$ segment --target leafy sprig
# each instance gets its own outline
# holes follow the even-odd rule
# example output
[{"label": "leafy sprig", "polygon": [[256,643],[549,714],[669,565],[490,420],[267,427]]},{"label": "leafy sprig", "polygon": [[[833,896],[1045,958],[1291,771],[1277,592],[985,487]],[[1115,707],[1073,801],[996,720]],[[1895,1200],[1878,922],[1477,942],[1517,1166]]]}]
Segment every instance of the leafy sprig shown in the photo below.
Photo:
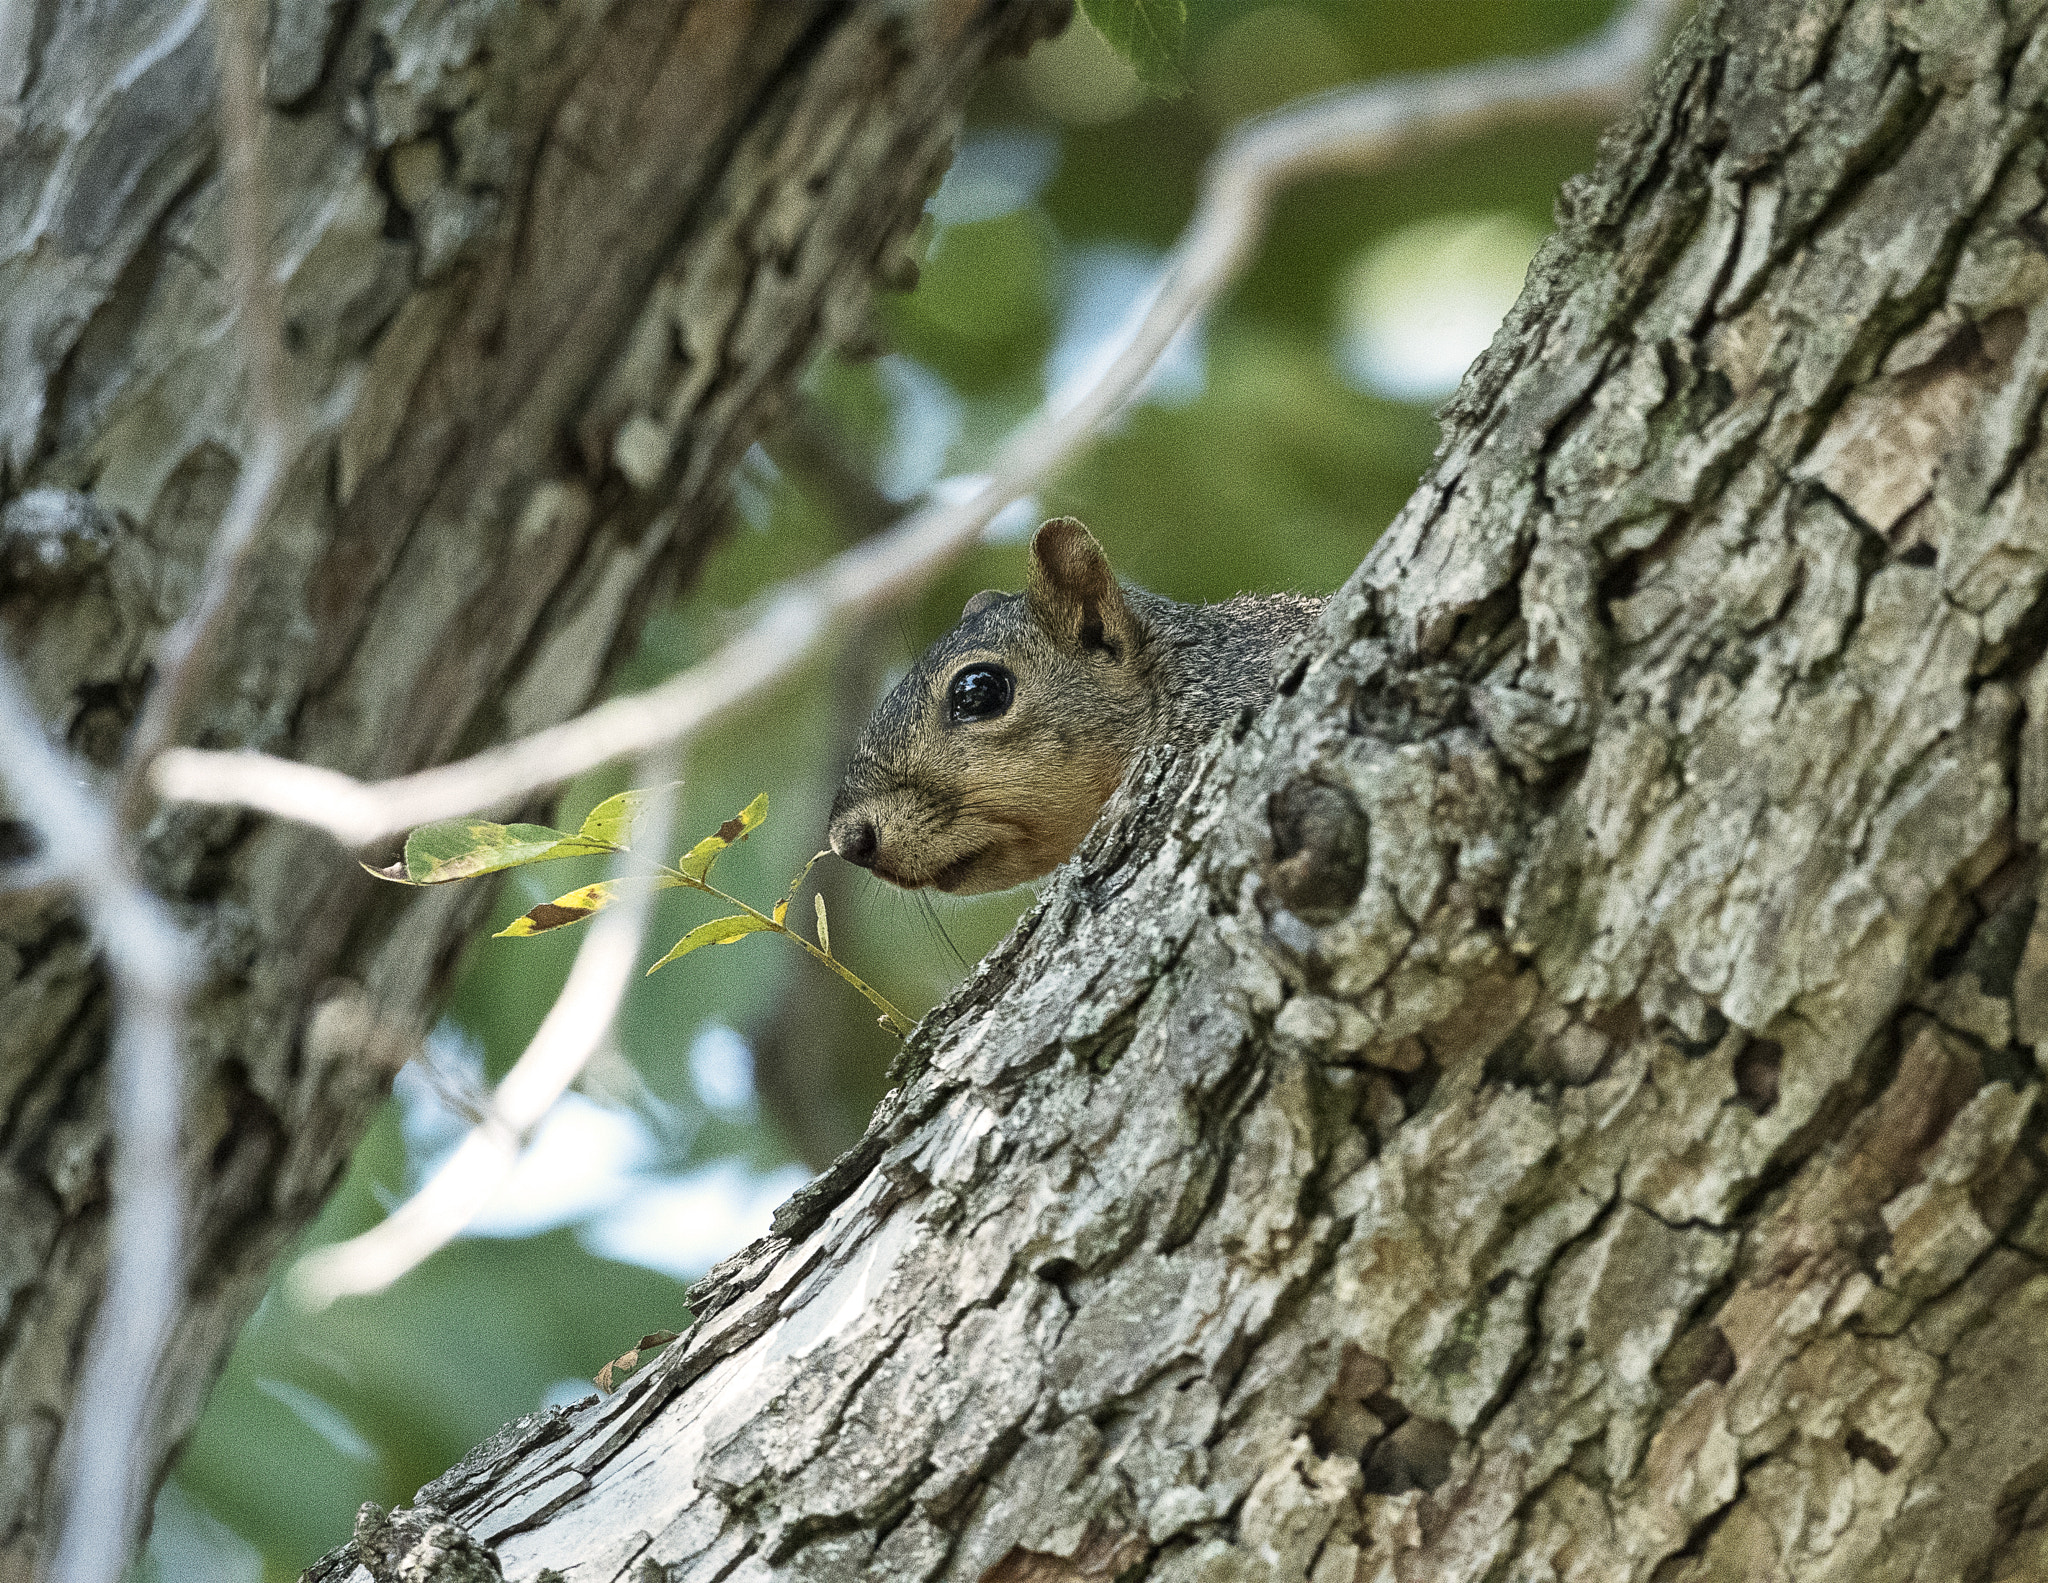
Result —
[{"label": "leafy sprig", "polygon": [[651,873],[618,877],[579,887],[532,908],[493,937],[526,938],[581,923],[616,902],[632,884],[651,884],[655,889],[688,888],[713,896],[735,911],[689,930],[648,970],[649,974],[705,946],[734,943],[753,933],[775,933],[786,937],[864,996],[879,1011],[881,1024],[903,1038],[912,1030],[912,1021],[832,954],[824,898],[814,894],[815,944],[785,922],[790,907],[823,852],[814,854],[771,910],[765,913],[714,885],[709,877],[719,857],[766,822],[769,804],[764,792],[671,865],[632,851],[631,841],[637,818],[651,799],[672,794],[672,787],[625,791],[597,805],[574,834],[538,825],[459,819],[422,827],[408,835],[402,859],[386,868],[363,865],[376,878],[412,886],[442,884],[565,858],[608,855],[646,864]]}]

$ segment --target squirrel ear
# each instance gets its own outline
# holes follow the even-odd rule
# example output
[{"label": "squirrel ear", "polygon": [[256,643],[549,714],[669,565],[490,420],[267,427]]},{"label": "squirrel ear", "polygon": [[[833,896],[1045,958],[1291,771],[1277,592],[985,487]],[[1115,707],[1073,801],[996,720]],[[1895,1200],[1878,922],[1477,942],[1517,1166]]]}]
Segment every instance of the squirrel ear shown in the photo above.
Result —
[{"label": "squirrel ear", "polygon": [[1128,604],[1099,543],[1078,519],[1065,517],[1048,520],[1033,534],[1026,606],[1033,619],[1060,640],[1085,650],[1101,650],[1117,661],[1129,657],[1143,632]]},{"label": "squirrel ear", "polygon": [[971,597],[966,603],[961,613],[962,621],[971,618],[1006,597],[1004,590],[994,589],[984,589]]}]

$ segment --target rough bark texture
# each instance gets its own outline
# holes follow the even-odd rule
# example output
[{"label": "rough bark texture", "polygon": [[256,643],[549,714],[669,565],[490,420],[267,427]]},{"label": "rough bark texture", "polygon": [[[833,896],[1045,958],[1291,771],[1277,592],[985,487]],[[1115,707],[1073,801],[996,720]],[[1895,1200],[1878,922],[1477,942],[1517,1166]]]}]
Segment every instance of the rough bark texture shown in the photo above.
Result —
[{"label": "rough bark texture", "polygon": [[1709,0],[1645,107],[1574,187],[1520,306],[1454,407],[1433,473],[1347,588],[1279,704],[1206,761],[1189,791],[1151,775],[911,1050],[911,1069],[863,1147],[783,1210],[776,1232],[697,1289],[695,1329],[613,1398],[523,1420],[421,1495],[523,1578],[1074,1580],[2010,1579],[2048,1569],[2048,1240],[2036,1042],[2048,1038],[2048,913],[2037,926],[2038,843],[2048,802],[2048,461],[2038,430],[2048,357],[2043,117],[2048,41],[2040,0]]},{"label": "rough bark texture", "polygon": [[[875,284],[907,284],[906,241],[947,159],[964,94],[982,63],[1059,25],[1067,0],[850,4],[811,0],[448,0],[282,0],[270,10],[264,164],[275,202],[290,377],[319,418],[256,552],[257,570],[188,738],[249,746],[370,776],[400,772],[557,720],[588,702],[646,606],[689,575],[722,525],[724,478],[818,348],[861,336]],[[115,6],[32,5],[0,75],[17,104],[0,159],[0,620],[46,718],[93,764],[114,765],[163,631],[185,605],[249,440],[212,115],[215,59],[202,4],[144,0]],[[190,1048],[193,1279],[162,1385],[154,1465],[185,1431],[279,1251],[319,1206],[471,931],[476,897],[394,898],[323,837],[226,812],[159,812],[147,830],[146,868],[204,942],[207,959]],[[48,1481],[104,1265],[106,998],[89,943],[62,899],[43,898],[0,915],[0,1579],[27,1577],[53,1511]],[[0,820],[0,856],[26,844],[20,827]]]}]

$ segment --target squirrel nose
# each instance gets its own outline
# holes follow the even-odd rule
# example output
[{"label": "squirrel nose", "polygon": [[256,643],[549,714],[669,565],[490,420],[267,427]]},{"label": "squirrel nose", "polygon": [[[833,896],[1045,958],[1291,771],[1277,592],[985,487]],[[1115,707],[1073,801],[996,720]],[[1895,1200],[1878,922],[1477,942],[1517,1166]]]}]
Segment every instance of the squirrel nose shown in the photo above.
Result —
[{"label": "squirrel nose", "polygon": [[835,853],[843,859],[864,868],[871,867],[877,854],[878,838],[875,826],[870,821],[855,819],[833,829],[831,833],[831,846]]}]

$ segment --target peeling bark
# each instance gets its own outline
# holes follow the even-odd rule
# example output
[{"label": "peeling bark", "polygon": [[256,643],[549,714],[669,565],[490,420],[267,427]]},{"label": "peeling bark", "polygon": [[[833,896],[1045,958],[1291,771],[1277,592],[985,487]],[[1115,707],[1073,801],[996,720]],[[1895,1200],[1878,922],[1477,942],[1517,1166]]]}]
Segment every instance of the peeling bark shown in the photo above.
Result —
[{"label": "peeling bark", "polygon": [[[1078,1580],[2013,1579],[2048,1571],[2048,1227],[2039,1115],[2048,967],[2039,842],[2048,803],[2048,458],[2038,440],[2048,361],[2048,233],[2043,226],[2048,20],[2039,1],[1708,0],[1643,108],[1568,192],[1521,304],[1459,396],[1429,478],[1330,610],[1280,702],[1181,776],[1152,765],[1010,939],[914,1039],[903,1080],[860,1147],[782,1209],[774,1232],[695,1289],[695,1328],[614,1397],[522,1419],[419,1497],[497,1553],[506,1578]],[[346,1549],[311,1575],[363,1578]]]},{"label": "peeling bark", "polygon": [[[820,347],[863,338],[873,287],[908,283],[907,240],[948,157],[964,94],[982,64],[1059,26],[1066,0],[922,6],[731,0],[458,0],[442,6],[297,0],[270,8],[264,165],[273,191],[290,378],[319,419],[254,555],[259,570],[219,656],[191,740],[259,749],[372,777],[407,771],[556,721],[590,702],[648,605],[687,581],[723,527],[725,477]],[[3,73],[21,92],[0,161],[0,622],[46,719],[94,766],[113,768],[164,631],[186,604],[250,438],[212,120],[214,57],[203,6],[144,0],[112,7],[31,6]],[[161,1388],[152,1466],[183,1436],[278,1254],[317,1209],[445,984],[479,902],[469,894],[402,901],[364,882],[323,836],[222,811],[158,811],[146,831],[146,869],[205,945],[206,971],[192,1033],[188,1164],[196,1189],[191,1282]],[[53,1515],[49,1478],[104,1267],[106,994],[87,939],[65,903],[11,905],[0,939],[0,1579],[27,1578]],[[0,857],[19,854],[22,827],[0,819]]]}]

